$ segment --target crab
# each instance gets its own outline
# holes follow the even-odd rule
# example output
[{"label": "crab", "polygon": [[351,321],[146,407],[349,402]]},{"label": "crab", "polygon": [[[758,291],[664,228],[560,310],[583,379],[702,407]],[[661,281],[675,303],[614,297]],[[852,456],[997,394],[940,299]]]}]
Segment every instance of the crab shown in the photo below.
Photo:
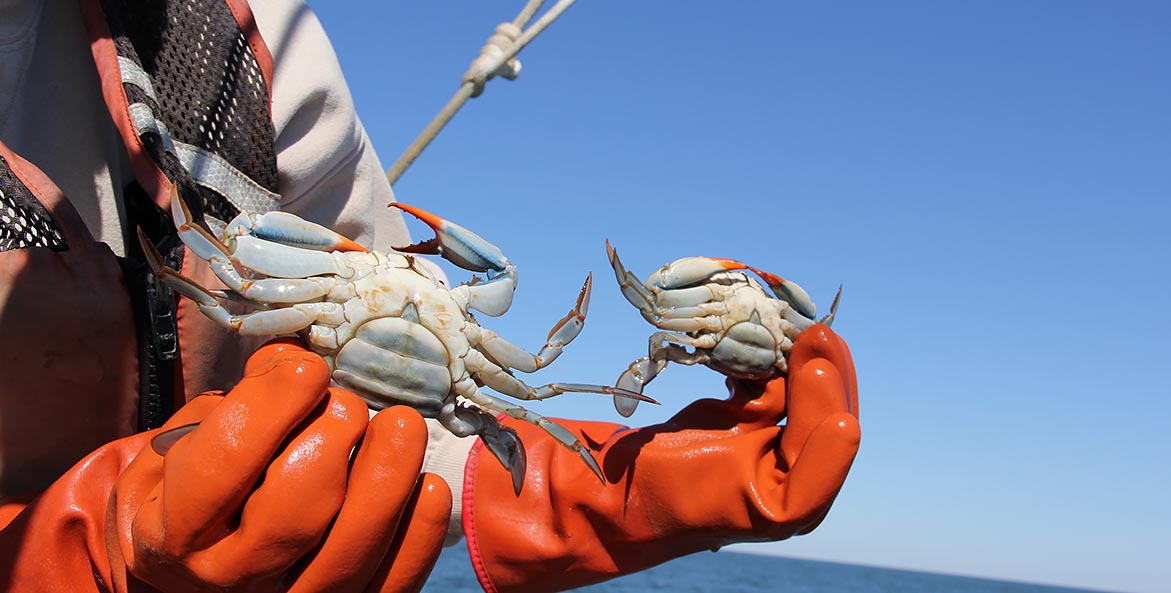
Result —
[{"label": "crab", "polygon": [[[227,224],[221,241],[193,220],[187,204],[172,190],[172,214],[181,240],[194,255],[206,261],[227,290],[208,290],[164,265],[155,247],[139,232],[149,264],[164,283],[199,306],[200,311],[217,324],[244,335],[298,334],[328,362],[334,382],[359,394],[373,410],[403,403],[438,421],[456,436],[477,435],[512,476],[514,489],[519,496],[526,465],[524,448],[515,431],[499,425],[495,414],[504,414],[540,427],[562,445],[577,453],[600,480],[603,474],[589,450],[572,432],[536,413],[485,392],[483,386],[520,400],[541,400],[567,392],[594,393],[654,402],[641,394],[610,386],[556,382],[534,388],[513,375],[513,371],[534,372],[552,363],[583,328],[593,279],[588,275],[572,310],[555,324],[537,355],[530,353],[477,323],[471,310],[496,318],[509,310],[517,280],[517,269],[496,246],[457,224],[403,203],[389,204],[425,222],[436,234],[432,239],[396,249],[399,253],[376,253],[327,228],[285,212],[242,213]],[[459,267],[488,276],[450,289],[413,254],[438,254]],[[242,302],[256,310],[237,316],[221,305],[222,298]]]},{"label": "crab", "polygon": [[[700,257],[687,257],[663,266],[643,282],[623,266],[615,249],[606,241],[607,254],[622,293],[647,321],[662,330],[649,336],[648,355],[633,361],[615,383],[618,388],[638,393],[671,362],[687,365],[703,364],[730,377],[758,380],[767,380],[786,373],[788,352],[801,332],[817,323],[832,324],[841,294],[840,286],[828,315],[816,321],[816,307],[806,291],[794,282],[731,259]],[[637,398],[614,398],[614,405],[620,414],[629,417],[639,404]],[[767,284],[772,294],[767,293],[759,281],[746,272],[752,272]]]}]

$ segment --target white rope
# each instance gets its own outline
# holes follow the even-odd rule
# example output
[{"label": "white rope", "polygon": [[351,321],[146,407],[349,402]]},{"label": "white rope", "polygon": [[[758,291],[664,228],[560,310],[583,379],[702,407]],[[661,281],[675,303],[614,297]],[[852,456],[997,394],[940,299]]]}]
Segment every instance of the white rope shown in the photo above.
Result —
[{"label": "white rope", "polygon": [[544,0],[530,0],[512,23],[523,30],[524,28],[539,9],[544,2]]},{"label": "white rope", "polygon": [[466,102],[482,93],[487,82],[497,76],[512,80],[519,75],[522,66],[516,56],[520,51],[572,5],[577,0],[560,0],[540,17],[531,27],[524,29],[545,0],[529,0],[513,22],[499,24],[461,80],[461,85],[455,94],[387,172],[387,176],[392,186],[397,181]]}]

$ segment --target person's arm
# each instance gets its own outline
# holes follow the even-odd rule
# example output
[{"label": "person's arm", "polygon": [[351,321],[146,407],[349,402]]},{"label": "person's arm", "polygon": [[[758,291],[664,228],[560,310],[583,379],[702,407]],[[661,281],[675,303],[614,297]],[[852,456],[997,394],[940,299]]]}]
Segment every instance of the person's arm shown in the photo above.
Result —
[{"label": "person's arm", "polygon": [[389,251],[392,246],[410,244],[409,237],[401,215],[388,207],[394,196],[382,165],[356,112],[353,100],[332,45],[315,14],[300,0],[252,2],[251,7],[261,34],[274,57],[272,113],[282,209],[330,228],[375,251]]},{"label": "person's arm", "polygon": [[391,407],[369,420],[364,402],[354,394],[329,387],[327,363],[294,340],[280,340],[262,347],[249,361],[245,378],[226,396],[207,394],[188,403],[161,429],[116,441],[95,451],[29,503],[0,505],[8,521],[0,531],[0,590],[22,593],[28,591],[141,591],[143,582],[164,591],[250,590],[329,591],[339,590],[418,591],[439,554],[448,523],[452,495],[443,480],[420,472],[427,438],[423,419],[411,408]]},{"label": "person's arm", "polygon": [[600,422],[557,421],[590,444],[607,478],[604,485],[570,452],[525,423],[501,420],[519,433],[528,453],[528,469],[521,496],[514,496],[510,476],[497,463],[483,462],[476,448],[468,465],[463,496],[464,522],[472,562],[481,585],[490,593],[556,591],[578,587],[635,572],[686,554],[739,542],[780,540],[812,531],[825,517],[845,479],[860,442],[855,372],[846,344],[825,325],[817,325],[801,334],[791,353],[789,376],[763,384],[729,379],[730,399],[694,401],[665,424],[636,429]]}]

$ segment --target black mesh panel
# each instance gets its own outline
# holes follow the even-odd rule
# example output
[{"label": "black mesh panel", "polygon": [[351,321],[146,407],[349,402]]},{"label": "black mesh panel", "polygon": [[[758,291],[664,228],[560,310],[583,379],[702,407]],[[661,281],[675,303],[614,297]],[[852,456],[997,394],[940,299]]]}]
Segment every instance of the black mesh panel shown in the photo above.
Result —
[{"label": "black mesh panel", "polygon": [[[276,163],[267,89],[258,63],[227,5],[221,0],[152,1],[132,0],[101,0],[118,54],[138,63],[151,79],[158,101],[140,101],[145,96],[132,85],[125,85],[130,103],[143,102],[151,107],[155,117],[165,123],[173,140],[194,146],[216,154],[269,191],[276,191]],[[197,191],[204,199],[205,212],[228,221],[237,213],[236,208],[214,192],[199,186]],[[173,180],[182,180],[186,175],[174,170],[177,160],[163,156],[164,150],[156,137],[146,145],[158,165]]]},{"label": "black mesh panel", "polygon": [[4,158],[0,156],[0,252],[31,247],[47,247],[59,252],[69,249],[59,228],[51,215],[12,171]]}]

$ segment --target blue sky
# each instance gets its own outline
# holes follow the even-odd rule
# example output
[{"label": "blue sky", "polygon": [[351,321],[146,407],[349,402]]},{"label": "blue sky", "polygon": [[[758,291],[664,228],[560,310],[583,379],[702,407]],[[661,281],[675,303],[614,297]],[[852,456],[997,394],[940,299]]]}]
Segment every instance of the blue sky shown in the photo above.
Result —
[{"label": "blue sky", "polygon": [[[608,382],[644,351],[651,329],[618,294],[602,246],[608,236],[631,269],[644,275],[681,256],[708,255],[736,258],[800,282],[824,308],[840,283],[845,287],[836,328],[852,346],[860,377],[864,445],[829,519],[810,537],[740,548],[745,551],[1142,593],[1166,590],[1171,470],[1168,279],[1171,232],[1171,5],[1159,2],[845,2],[831,3],[593,2],[582,0],[521,55],[525,70],[517,82],[498,80],[469,104],[395,188],[400,199],[444,215],[495,241],[520,268],[521,281],[510,313],[481,323],[531,350],[540,347],[550,326],[566,312],[588,270],[597,276],[586,330],[559,361],[530,380]],[[460,76],[496,23],[511,19],[523,2],[311,3],[333,38],[365,124],[388,167],[455,90]],[[693,399],[722,393],[722,380],[709,370],[672,366],[647,389],[665,405],[638,409],[633,424],[657,423]],[[549,414],[621,422],[606,398],[568,395],[533,407]]]}]

